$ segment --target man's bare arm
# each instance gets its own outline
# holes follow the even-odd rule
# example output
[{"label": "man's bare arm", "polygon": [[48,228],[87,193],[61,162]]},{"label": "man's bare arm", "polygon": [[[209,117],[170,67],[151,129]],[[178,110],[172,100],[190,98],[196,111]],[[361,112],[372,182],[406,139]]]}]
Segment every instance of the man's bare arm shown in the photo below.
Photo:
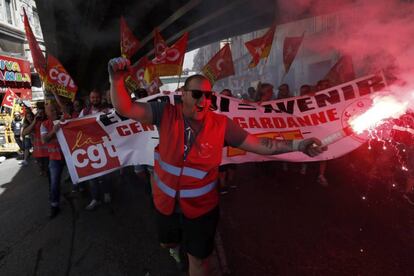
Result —
[{"label": "man's bare arm", "polygon": [[263,155],[272,155],[295,151],[300,151],[312,157],[316,156],[323,152],[327,147],[321,147],[321,143],[317,138],[312,138],[301,140],[279,140],[263,137],[259,138],[253,135],[249,134],[244,141],[239,147],[241,149]]},{"label": "man's bare arm", "polygon": [[125,86],[124,82],[124,78],[126,77],[130,63],[128,59],[122,58],[115,58],[110,60],[108,64],[108,68],[110,79],[111,86],[110,91],[112,103],[117,112],[124,116],[140,122],[148,124],[152,124],[152,119],[153,119],[151,107],[148,103],[133,102]]}]

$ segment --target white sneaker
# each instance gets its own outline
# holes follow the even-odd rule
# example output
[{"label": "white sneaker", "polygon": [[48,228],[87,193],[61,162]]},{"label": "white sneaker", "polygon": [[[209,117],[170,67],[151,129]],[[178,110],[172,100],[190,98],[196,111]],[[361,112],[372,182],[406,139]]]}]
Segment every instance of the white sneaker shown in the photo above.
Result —
[{"label": "white sneaker", "polygon": [[325,187],[329,186],[329,184],[327,180],[324,175],[319,175],[317,179],[317,181],[321,186]]},{"label": "white sneaker", "polygon": [[110,203],[111,201],[111,195],[109,193],[105,193],[104,196],[104,203]]},{"label": "white sneaker", "polygon": [[24,160],[22,162],[21,160],[18,164],[22,166],[27,166],[28,165],[28,161]]},{"label": "white sneaker", "polygon": [[178,249],[176,248],[170,248],[169,251],[170,256],[173,257],[176,262],[179,263],[181,262],[180,254],[179,253],[179,247]]},{"label": "white sneaker", "polygon": [[86,206],[85,210],[90,211],[94,210],[94,208],[95,210],[97,206],[100,205],[100,202],[94,199]]}]

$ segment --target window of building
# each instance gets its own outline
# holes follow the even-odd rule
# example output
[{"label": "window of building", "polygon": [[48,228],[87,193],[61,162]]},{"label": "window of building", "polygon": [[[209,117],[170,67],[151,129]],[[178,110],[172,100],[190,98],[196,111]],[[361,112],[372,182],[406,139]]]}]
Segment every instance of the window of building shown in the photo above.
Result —
[{"label": "window of building", "polygon": [[6,21],[10,24],[13,24],[12,13],[12,5],[11,0],[5,0],[5,11],[6,19],[5,17]]},{"label": "window of building", "polygon": [[41,30],[40,21],[37,10],[34,7],[33,10],[33,19],[34,29],[35,35],[40,37],[41,36],[42,36]]}]

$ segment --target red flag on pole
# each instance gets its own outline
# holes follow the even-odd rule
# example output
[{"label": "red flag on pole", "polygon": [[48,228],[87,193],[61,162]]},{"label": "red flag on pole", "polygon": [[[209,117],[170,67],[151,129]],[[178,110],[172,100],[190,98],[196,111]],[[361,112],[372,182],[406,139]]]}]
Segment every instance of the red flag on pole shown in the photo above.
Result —
[{"label": "red flag on pole", "polygon": [[46,78],[46,74],[47,62],[34,35],[30,26],[30,25],[25,9],[23,9],[24,13],[24,23],[25,31],[32,57],[33,61],[33,64],[36,70],[40,76],[43,80]]},{"label": "red flag on pole", "polygon": [[352,57],[348,55],[343,55],[337,62],[330,70],[324,78],[325,79],[329,80],[332,86],[347,82],[355,79],[355,74],[353,66]]},{"label": "red flag on pole", "polygon": [[167,49],[167,45],[165,41],[161,35],[157,27],[156,29],[155,27],[154,32],[154,46],[155,56],[159,56]]},{"label": "red flag on pole", "polygon": [[47,60],[48,64],[47,69],[47,77],[45,83],[46,90],[55,90],[59,96],[62,96],[71,99],[72,101],[75,99],[76,93],[78,88],[69,74],[65,69],[61,63],[53,55],[49,54]]},{"label": "red flag on pole", "polygon": [[121,55],[129,59],[138,50],[140,44],[138,40],[128,26],[126,21],[123,16],[122,18],[121,16],[120,23],[120,36],[121,34],[120,41]]},{"label": "red flag on pole", "polygon": [[148,85],[147,90],[149,95],[152,95],[160,92],[159,89],[163,84],[160,78],[159,77],[155,77],[153,81]]},{"label": "red flag on pole", "polygon": [[253,68],[256,67],[259,62],[261,58],[266,58],[269,56],[273,41],[276,27],[276,25],[273,25],[264,35],[258,38],[249,41],[245,43],[245,45],[252,57],[253,58],[249,65],[249,68]]},{"label": "red flag on pole", "polygon": [[203,68],[202,71],[204,74],[210,81],[212,85],[218,80],[235,74],[233,61],[230,46],[228,43],[218,52],[217,52]]},{"label": "red flag on pole", "polygon": [[145,87],[146,86],[144,78],[145,74],[145,70],[149,62],[148,57],[144,56],[141,58],[135,63],[130,67],[130,70],[128,76],[126,76],[124,81],[126,86],[129,91],[133,92],[139,88],[141,87]]},{"label": "red flag on pole", "polygon": [[294,60],[297,54],[304,37],[304,33],[302,36],[298,37],[285,37],[283,48],[283,59],[285,70],[285,74],[289,71],[290,67]]},{"label": "red flag on pole", "polygon": [[182,71],[182,67],[187,46],[188,36],[188,32],[186,32],[176,43],[166,49],[160,56],[156,56],[154,59],[149,62],[145,72],[145,79],[147,83],[151,83],[153,79],[157,76],[162,76],[181,75]]},{"label": "red flag on pole", "polygon": [[20,98],[10,89],[7,89],[1,105],[2,106],[7,107],[12,109],[14,105],[15,101],[16,100]]}]

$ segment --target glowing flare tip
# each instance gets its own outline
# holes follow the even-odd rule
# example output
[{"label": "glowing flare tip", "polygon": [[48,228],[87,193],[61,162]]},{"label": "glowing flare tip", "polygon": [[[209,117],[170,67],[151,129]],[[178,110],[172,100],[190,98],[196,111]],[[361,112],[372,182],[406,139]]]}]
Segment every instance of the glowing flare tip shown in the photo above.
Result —
[{"label": "glowing flare tip", "polygon": [[350,122],[350,124],[355,133],[360,134],[366,130],[375,128],[383,122],[383,120],[391,118],[396,118],[400,116],[406,112],[408,106],[408,102],[400,102],[391,96],[386,96],[382,97],[374,98],[374,102],[372,107],[362,114],[354,118]]}]

